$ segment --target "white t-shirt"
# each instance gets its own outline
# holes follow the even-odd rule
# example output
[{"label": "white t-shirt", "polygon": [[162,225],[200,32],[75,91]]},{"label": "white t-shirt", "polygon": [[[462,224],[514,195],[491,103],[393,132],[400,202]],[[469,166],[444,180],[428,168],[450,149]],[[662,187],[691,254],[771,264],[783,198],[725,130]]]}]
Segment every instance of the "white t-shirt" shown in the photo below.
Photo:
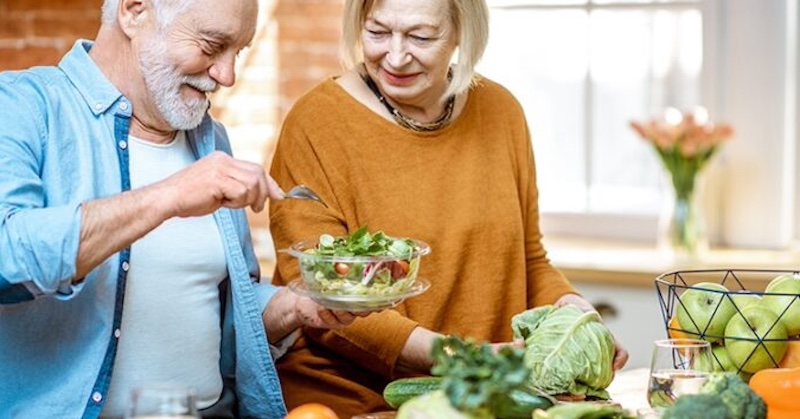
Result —
[{"label": "white t-shirt", "polygon": [[[132,245],[118,349],[109,392],[102,416],[122,416],[126,410],[132,388],[150,383],[167,383],[188,386],[196,391],[199,409],[207,407],[218,401],[223,386],[219,367],[221,334],[218,284],[227,276],[225,255],[220,235],[212,215],[202,217],[174,218],[168,220]],[[131,188],[136,189],[159,181],[196,162],[183,131],[179,132],[170,144],[156,144],[129,137],[129,149]]]}]

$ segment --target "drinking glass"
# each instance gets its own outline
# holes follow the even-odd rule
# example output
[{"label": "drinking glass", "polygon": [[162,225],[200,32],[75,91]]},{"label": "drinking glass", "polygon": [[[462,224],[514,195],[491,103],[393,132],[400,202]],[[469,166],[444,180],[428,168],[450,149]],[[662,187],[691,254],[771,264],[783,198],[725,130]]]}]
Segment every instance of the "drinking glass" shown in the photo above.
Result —
[{"label": "drinking glass", "polygon": [[647,396],[649,404],[654,408],[662,408],[671,406],[679,396],[687,394],[697,394],[707,379],[714,361],[709,342],[695,339],[666,339],[656,341],[654,347],[650,370]]},{"label": "drinking glass", "polygon": [[131,394],[130,403],[126,419],[195,419],[199,419],[196,403],[196,397],[193,390],[185,387],[162,384],[155,384],[134,389]]}]

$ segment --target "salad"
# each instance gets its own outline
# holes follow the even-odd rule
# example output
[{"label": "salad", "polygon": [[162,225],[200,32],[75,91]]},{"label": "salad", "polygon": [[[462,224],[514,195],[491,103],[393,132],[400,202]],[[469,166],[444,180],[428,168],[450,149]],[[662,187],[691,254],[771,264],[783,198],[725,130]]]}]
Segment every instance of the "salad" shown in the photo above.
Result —
[{"label": "salad", "polygon": [[337,237],[327,234],[320,235],[317,245],[307,248],[303,243],[293,246],[290,252],[299,258],[301,273],[309,288],[319,293],[330,294],[375,296],[390,296],[404,292],[412,286],[417,276],[421,257],[429,252],[429,247],[424,243],[406,238],[394,238],[380,231],[370,234],[365,226],[348,236]]}]

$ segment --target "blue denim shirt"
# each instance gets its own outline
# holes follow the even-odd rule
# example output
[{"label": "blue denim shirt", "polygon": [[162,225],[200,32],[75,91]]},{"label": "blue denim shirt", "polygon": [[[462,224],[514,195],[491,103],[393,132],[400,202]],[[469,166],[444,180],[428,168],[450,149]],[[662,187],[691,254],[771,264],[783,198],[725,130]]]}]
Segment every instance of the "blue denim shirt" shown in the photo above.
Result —
[{"label": "blue denim shirt", "polygon": [[[116,349],[122,311],[126,274],[129,268],[129,249],[118,252],[88,274],[83,282],[73,286],[79,242],[82,202],[116,194],[129,188],[127,141],[132,105],[106,78],[88,55],[92,42],[80,40],[56,67],[38,67],[25,71],[0,73],[0,418],[87,418],[99,416],[110,382]],[[260,315],[277,288],[258,282],[258,265],[252,246],[244,210],[219,209],[214,215],[224,242],[229,274],[223,323],[221,369],[223,375],[235,375],[240,414],[244,417],[281,418],[287,413]],[[198,159],[216,150],[231,152],[223,127],[206,116],[200,127],[186,133]]]}]

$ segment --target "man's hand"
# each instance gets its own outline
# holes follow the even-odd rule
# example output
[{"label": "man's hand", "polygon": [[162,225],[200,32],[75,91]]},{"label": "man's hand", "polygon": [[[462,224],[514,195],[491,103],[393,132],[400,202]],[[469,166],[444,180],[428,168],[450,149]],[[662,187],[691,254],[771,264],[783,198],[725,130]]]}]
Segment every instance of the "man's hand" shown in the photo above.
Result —
[{"label": "man's hand", "polygon": [[295,306],[296,311],[302,325],[307,327],[329,329],[338,329],[343,328],[351,324],[359,317],[364,317],[370,313],[356,313],[345,311],[328,309],[320,305],[308,297],[298,297]]},{"label": "man's hand", "polygon": [[199,216],[209,214],[221,207],[234,208],[250,207],[253,211],[258,212],[264,209],[267,198],[278,200],[283,199],[284,193],[273,179],[266,175],[262,166],[254,163],[236,159],[222,152],[215,152],[167,178],[157,186],[163,190],[164,199],[173,201],[170,206],[174,215],[180,217]]},{"label": "man's hand", "polygon": [[299,327],[306,327],[326,329],[341,329],[353,323],[357,318],[369,315],[372,312],[357,313],[328,309],[318,304],[308,297],[300,296],[284,287],[273,296],[262,315],[262,319],[271,343],[275,343]]},{"label": "man's hand", "polygon": [[82,218],[78,256],[76,260],[76,273],[73,282],[77,282],[111,255],[128,246],[172,217],[204,216],[222,207],[237,208],[251,207],[254,211],[262,211],[267,198],[279,200],[283,198],[283,192],[274,180],[268,177],[261,165],[236,159],[222,152],[215,152],[188,167],[157,183],[109,197],[87,201],[82,204]]}]

